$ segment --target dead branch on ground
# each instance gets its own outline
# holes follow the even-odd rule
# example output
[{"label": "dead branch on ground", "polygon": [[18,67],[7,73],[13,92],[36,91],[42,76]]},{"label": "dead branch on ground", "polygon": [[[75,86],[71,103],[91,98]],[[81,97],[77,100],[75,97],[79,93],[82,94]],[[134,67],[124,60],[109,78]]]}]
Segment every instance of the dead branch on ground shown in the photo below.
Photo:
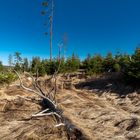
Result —
[{"label": "dead branch on ground", "polygon": [[[53,77],[54,79],[54,86],[49,92],[47,89],[47,94],[43,91],[38,83],[38,73],[37,71],[36,78],[35,78],[31,75],[28,73],[28,74],[32,79],[32,83],[34,87],[34,89],[30,88],[25,86],[20,75],[16,70],[15,72],[17,75],[20,81],[20,87],[25,90],[29,92],[33,93],[39,96],[41,100],[40,100],[39,104],[41,105],[42,109],[40,112],[32,115],[31,118],[37,117],[52,116],[53,116],[56,121],[56,123],[57,123],[55,127],[58,127],[64,125],[63,120],[62,112],[59,109],[56,102],[57,83],[57,79],[56,77],[58,73],[58,71],[55,72],[50,79],[50,81]],[[30,101],[32,101],[31,99]]]}]

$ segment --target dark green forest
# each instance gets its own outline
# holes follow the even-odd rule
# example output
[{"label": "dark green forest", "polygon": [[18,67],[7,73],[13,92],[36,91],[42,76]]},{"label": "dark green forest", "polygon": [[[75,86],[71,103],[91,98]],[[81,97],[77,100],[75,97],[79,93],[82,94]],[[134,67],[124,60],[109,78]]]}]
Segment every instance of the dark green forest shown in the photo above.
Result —
[{"label": "dark green forest", "polygon": [[2,62],[0,62],[0,79],[1,83],[5,83],[3,82],[9,83],[14,80],[16,79],[16,77],[12,70],[15,70],[21,73],[27,71],[27,72],[31,72],[33,74],[37,72],[38,70],[39,76],[50,75],[54,73],[57,69],[59,73],[69,73],[76,72],[80,69],[82,69],[85,71],[86,75],[91,75],[89,76],[96,75],[100,75],[106,73],[116,72],[121,74],[122,75],[123,75],[124,80],[128,82],[132,82],[132,81],[137,83],[140,82],[140,48],[138,47],[132,55],[117,53],[116,55],[112,55],[111,51],[110,53],[109,53],[104,57],[98,54],[93,56],[89,54],[87,56],[84,60],[80,60],[79,56],[74,54],[66,59],[58,57],[59,58],[55,58],[50,61],[49,59],[42,59],[39,57],[33,57],[32,60],[28,60],[28,58],[22,58],[22,54],[19,52],[15,52],[14,54],[10,54],[8,60],[8,62],[9,66],[3,66]]}]

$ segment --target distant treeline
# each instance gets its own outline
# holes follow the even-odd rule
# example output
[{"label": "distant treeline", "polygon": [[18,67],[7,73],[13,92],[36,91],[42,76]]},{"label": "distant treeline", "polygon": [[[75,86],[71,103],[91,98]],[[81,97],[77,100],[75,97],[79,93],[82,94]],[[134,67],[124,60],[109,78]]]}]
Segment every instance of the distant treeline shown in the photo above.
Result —
[{"label": "distant treeline", "polygon": [[[111,52],[107,54],[106,57],[102,57],[102,56],[98,54],[93,56],[89,55],[83,60],[80,60],[79,56],[74,54],[66,59],[62,58],[55,58],[51,61],[47,59],[40,59],[40,57],[33,57],[31,61],[30,61],[26,58],[21,58],[21,53],[17,52],[16,51],[14,55],[9,55],[9,61],[8,59],[9,66],[8,68],[14,69],[18,71],[22,72],[26,71],[34,73],[38,70],[40,76],[44,76],[46,74],[53,74],[58,68],[59,66],[59,73],[75,72],[76,71],[80,69],[84,69],[87,75],[102,74],[102,73],[111,72],[119,72],[124,75],[127,80],[130,81],[134,80],[135,82],[139,82],[140,80],[140,48],[136,48],[135,52],[131,55],[119,53],[117,53],[114,57]],[[0,61],[0,71],[3,71],[4,67]]]}]

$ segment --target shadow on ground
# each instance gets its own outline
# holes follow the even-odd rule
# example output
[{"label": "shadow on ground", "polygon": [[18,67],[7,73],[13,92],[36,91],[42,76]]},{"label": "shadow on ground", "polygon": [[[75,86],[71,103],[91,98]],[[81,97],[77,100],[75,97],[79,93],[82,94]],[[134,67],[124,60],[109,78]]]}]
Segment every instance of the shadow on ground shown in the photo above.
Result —
[{"label": "shadow on ground", "polygon": [[98,93],[96,94],[102,95],[102,93],[107,92],[116,93],[121,96],[123,95],[127,95],[134,92],[140,93],[140,89],[137,85],[137,88],[136,86],[132,86],[127,84],[119,77],[120,78],[92,78],[87,80],[83,82],[81,82],[75,85],[75,86],[76,89],[80,89],[93,90],[93,92]]}]

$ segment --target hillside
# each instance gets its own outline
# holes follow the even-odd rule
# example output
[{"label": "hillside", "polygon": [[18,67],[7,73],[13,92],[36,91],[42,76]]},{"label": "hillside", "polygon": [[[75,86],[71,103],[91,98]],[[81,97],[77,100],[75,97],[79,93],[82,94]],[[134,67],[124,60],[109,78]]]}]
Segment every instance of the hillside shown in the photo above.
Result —
[{"label": "hillside", "polygon": [[[0,139],[3,140],[48,140],[65,140],[69,139],[76,140],[82,140],[86,139],[93,140],[140,140],[140,96],[137,91],[133,91],[130,87],[123,89],[123,85],[119,82],[119,84],[115,83],[112,81],[95,80],[89,79],[91,80],[83,80],[83,82],[78,82],[75,87],[77,88],[63,89],[59,90],[57,97],[58,104],[63,111],[63,114],[68,122],[69,125],[66,127],[63,126],[55,128],[55,122],[52,117],[43,117],[34,119],[29,119],[31,115],[37,112],[42,108],[36,104],[25,100],[20,97],[33,97],[32,93],[25,92],[15,85],[18,81],[10,86],[5,88],[1,88],[0,93]],[[121,92],[128,91],[122,96],[118,94],[121,89]],[[71,131],[68,131],[69,127],[75,128]]]}]

